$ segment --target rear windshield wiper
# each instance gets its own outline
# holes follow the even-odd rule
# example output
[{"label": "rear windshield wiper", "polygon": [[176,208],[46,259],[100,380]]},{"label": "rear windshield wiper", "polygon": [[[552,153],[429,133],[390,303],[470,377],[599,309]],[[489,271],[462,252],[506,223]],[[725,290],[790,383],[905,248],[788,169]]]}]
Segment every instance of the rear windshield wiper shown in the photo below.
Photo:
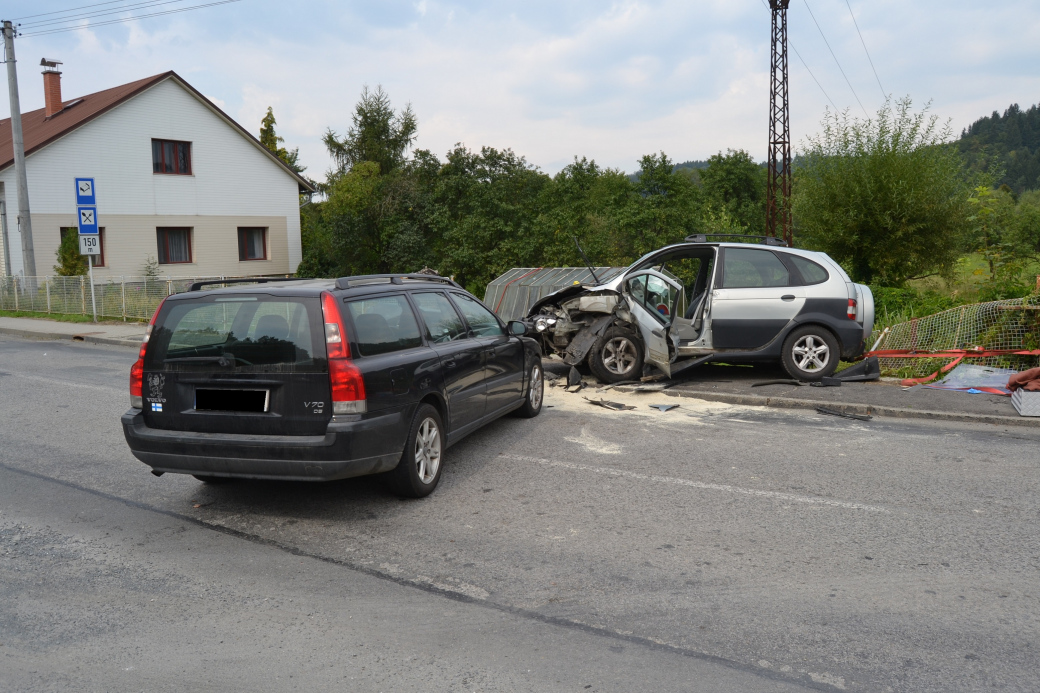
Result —
[{"label": "rear windshield wiper", "polygon": [[234,365],[235,361],[234,357],[230,355],[223,355],[219,356],[206,356],[176,357],[164,359],[164,363],[217,363],[222,366],[227,365]]}]

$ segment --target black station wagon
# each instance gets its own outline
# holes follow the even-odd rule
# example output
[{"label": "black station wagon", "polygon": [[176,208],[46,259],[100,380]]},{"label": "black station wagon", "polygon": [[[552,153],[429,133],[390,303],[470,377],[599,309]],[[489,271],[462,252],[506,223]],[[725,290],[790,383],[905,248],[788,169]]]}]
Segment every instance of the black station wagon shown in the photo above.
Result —
[{"label": "black station wagon", "polygon": [[385,472],[399,494],[418,497],[431,493],[440,479],[444,449],[484,425],[508,413],[531,418],[540,412],[544,388],[539,348],[522,322],[504,323],[480,301],[447,278],[424,275],[375,275],[326,280],[281,281],[206,290],[207,281],[194,284],[191,291],[168,297],[154,315],[130,376],[131,409],[121,417],[126,440],[133,454],[160,475],[167,472],[190,474],[209,484],[234,479],[331,480]]}]

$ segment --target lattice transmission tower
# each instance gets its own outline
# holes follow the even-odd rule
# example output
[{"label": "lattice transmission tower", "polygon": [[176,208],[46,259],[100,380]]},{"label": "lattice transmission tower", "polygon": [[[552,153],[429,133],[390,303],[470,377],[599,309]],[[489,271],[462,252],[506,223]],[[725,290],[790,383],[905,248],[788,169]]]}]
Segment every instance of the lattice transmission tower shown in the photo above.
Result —
[{"label": "lattice transmission tower", "polygon": [[790,206],[791,184],[791,151],[787,25],[787,11],[790,0],[769,0],[772,13],[770,94],[768,173],[767,194],[767,235],[781,237],[790,245],[794,242]]}]

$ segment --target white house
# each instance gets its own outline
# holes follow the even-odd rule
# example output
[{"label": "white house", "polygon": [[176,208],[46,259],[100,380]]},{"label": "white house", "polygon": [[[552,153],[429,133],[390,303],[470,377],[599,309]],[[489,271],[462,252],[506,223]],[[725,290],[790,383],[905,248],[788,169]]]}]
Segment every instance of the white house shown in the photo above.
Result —
[{"label": "white house", "polygon": [[[301,259],[299,195],[313,188],[247,131],[172,71],[78,98],[61,101],[60,72],[52,68],[44,71],[46,108],[22,115],[36,270],[37,276],[51,275],[62,234],[76,232],[75,177],[95,178],[98,223],[102,229],[102,251],[95,278],[140,275],[150,257],[158,261],[163,276],[234,276],[294,273]],[[17,221],[17,184],[14,172],[11,121],[0,120],[0,198],[3,202],[12,275],[23,274],[22,246]]]}]

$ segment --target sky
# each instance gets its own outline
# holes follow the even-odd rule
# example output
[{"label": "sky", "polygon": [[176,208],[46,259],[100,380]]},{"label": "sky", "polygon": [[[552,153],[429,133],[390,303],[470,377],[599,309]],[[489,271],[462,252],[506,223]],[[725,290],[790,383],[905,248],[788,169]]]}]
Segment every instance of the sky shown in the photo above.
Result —
[{"label": "sky", "polygon": [[[16,44],[22,111],[43,107],[40,58],[63,60],[62,90],[65,100],[173,69],[253,133],[271,105],[288,148],[298,147],[307,175],[321,179],[331,163],[320,140],[327,129],[345,133],[362,87],[382,85],[397,109],[410,102],[419,122],[417,145],[441,157],[456,144],[510,148],[550,175],[580,156],[631,173],[642,155],[663,151],[676,162],[701,159],[728,149],[747,149],[757,160],[765,159],[768,121],[770,13],[764,0],[527,0],[519,3],[494,0],[300,0],[290,3],[244,0],[139,21],[33,36],[51,16],[20,18],[93,4],[98,0],[5,1],[4,15],[23,23]],[[1006,0],[1000,3],[954,0],[790,0],[789,22],[792,135],[796,146],[817,131],[826,108],[849,109],[853,116],[874,115],[887,95],[909,97],[950,123],[957,134],[974,120],[1015,103],[1026,107],[1040,101],[1040,4],[1034,0]],[[183,0],[140,12],[191,6],[214,0]],[[121,0],[91,10],[116,10],[138,0]],[[80,20],[82,25],[131,15],[125,13]],[[9,116],[9,102],[0,95],[0,118]]]}]

